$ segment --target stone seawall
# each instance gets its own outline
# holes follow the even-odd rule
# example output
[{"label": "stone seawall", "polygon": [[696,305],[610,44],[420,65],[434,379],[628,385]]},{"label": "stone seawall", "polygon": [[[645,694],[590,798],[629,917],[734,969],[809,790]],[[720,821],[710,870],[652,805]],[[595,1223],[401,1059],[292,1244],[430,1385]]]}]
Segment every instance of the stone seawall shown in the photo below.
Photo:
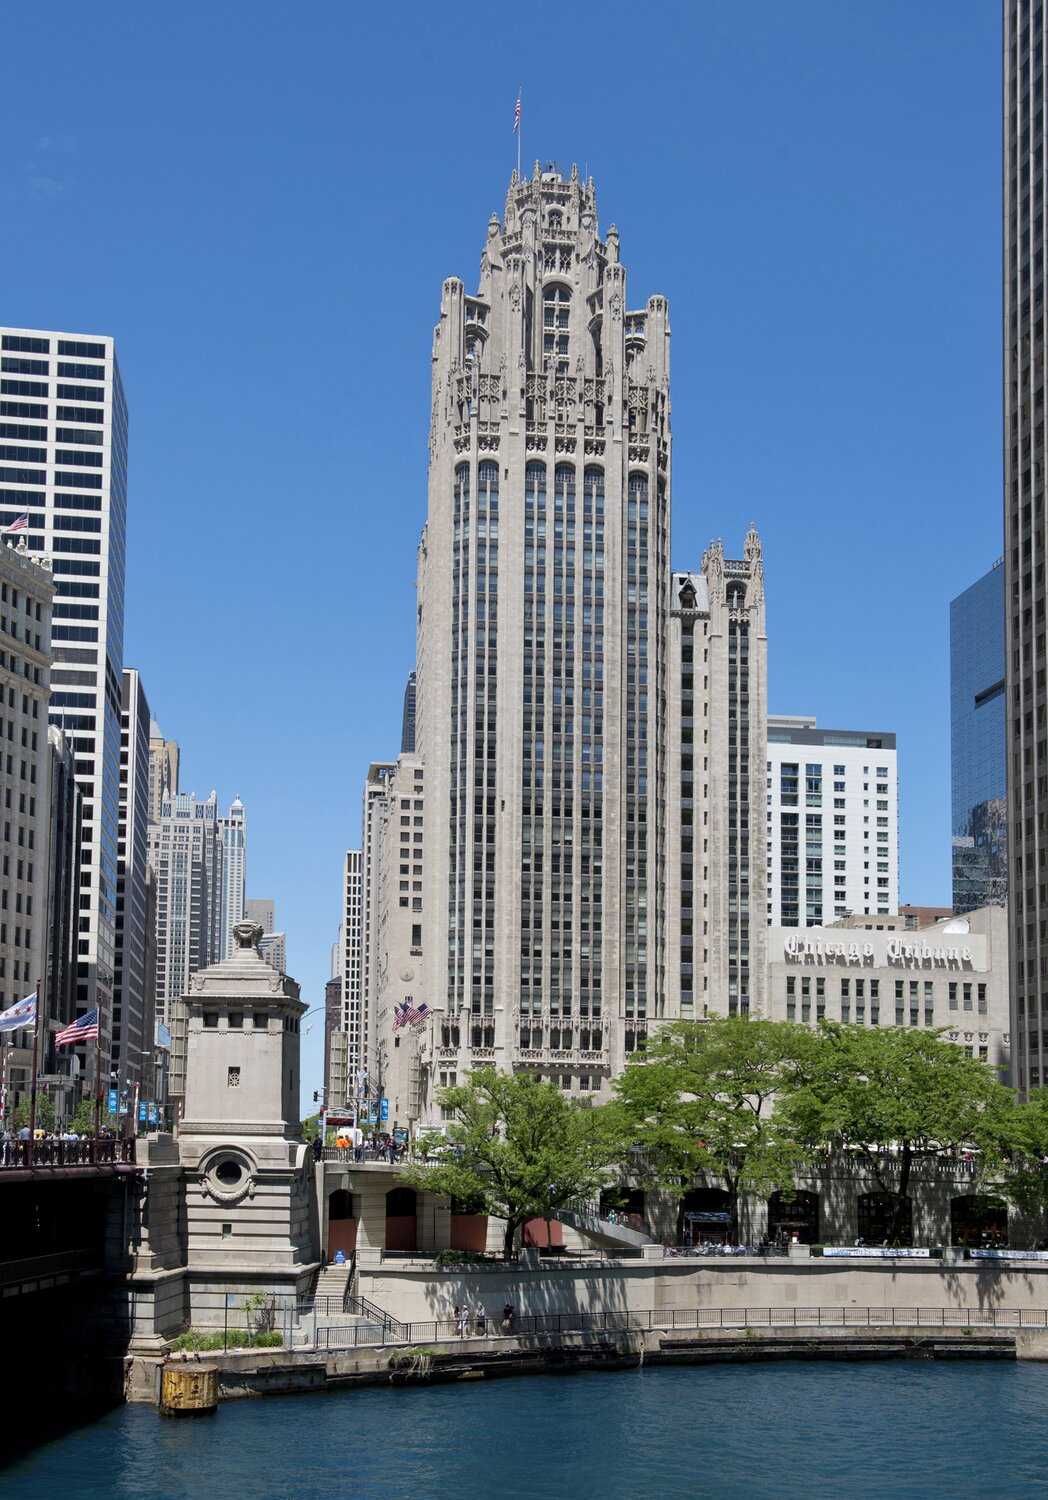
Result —
[{"label": "stone seawall", "polygon": [[[750,1363],[771,1360],[1000,1359],[1031,1358],[1048,1359],[1048,1335],[1018,1335],[1004,1330],[978,1329],[959,1333],[913,1326],[889,1330],[823,1329],[806,1334],[790,1329],[696,1330],[544,1335],[447,1341],[423,1348],[387,1346],[332,1352],[298,1350],[250,1351],[172,1357],[190,1362],[197,1359],[219,1369],[219,1399],[223,1401],[274,1394],[344,1389],[360,1385],[410,1385],[558,1372],[616,1370],[666,1364]],[[126,1385],[128,1400],[157,1404],[163,1359],[137,1358],[130,1361]]]},{"label": "stone seawall", "polygon": [[700,1309],[839,1308],[968,1309],[974,1312],[1048,1310],[1048,1262],[942,1262],[931,1260],[850,1261],[818,1258],[795,1260],[729,1257],[704,1259],[653,1259],[573,1265],[501,1268],[479,1271],[441,1270],[424,1261],[389,1261],[359,1270],[359,1293],[404,1323],[451,1318],[456,1305],[482,1311],[497,1322],[507,1301],[522,1315],[637,1312]]}]

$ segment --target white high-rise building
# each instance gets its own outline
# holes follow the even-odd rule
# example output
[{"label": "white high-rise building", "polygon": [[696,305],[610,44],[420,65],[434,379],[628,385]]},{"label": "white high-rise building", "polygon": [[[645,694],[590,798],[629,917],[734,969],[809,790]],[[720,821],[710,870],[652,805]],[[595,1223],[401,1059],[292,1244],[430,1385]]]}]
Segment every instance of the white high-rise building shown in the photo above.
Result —
[{"label": "white high-rise building", "polygon": [[246,813],[242,802],[237,796],[230,806],[228,813],[219,818],[219,834],[222,847],[222,883],[217,912],[218,922],[217,959],[231,957],[235,949],[233,927],[244,917],[246,869]]},{"label": "white high-rise building", "polygon": [[898,838],[898,778],[895,734],[882,731],[818,729],[814,717],[769,716],[766,771],[768,896],[766,917],[770,926],[822,926],[846,916],[881,915],[897,912],[899,895]]},{"label": "white high-rise building", "polygon": [[[119,779],[127,481],[127,410],[112,337],[0,327],[0,528],[26,514],[28,549],[51,556],[56,590],[53,611],[50,717],[70,738],[83,797],[83,825],[76,1012],[100,1009],[102,1055],[108,1057],[112,1034],[120,787]],[[83,1054],[89,1073],[93,1067],[94,1047]]]},{"label": "white high-rise building", "polygon": [[364,953],[363,922],[363,850],[351,849],[346,852],[343,869],[342,894],[342,919],[339,925],[339,950],[338,957],[342,1014],[340,1030],[345,1034],[344,1055],[344,1075],[354,1090],[358,1076],[366,1070],[365,1030],[363,1014],[363,975]]},{"label": "white high-rise building", "polygon": [[631,306],[616,227],[599,232],[594,183],[537,166],[529,179],[513,174],[503,212],[488,221],[475,293],[454,277],[445,280],[433,343],[428,512],[419,552],[415,747],[426,770],[423,995],[438,1014],[431,1036],[446,1026],[459,1045],[424,1053],[423,1107],[434,1119],[441,1076],[485,1063],[543,1074],[575,1094],[603,1091],[647,1026],[665,1014],[666,765],[663,731],[669,591],[670,455],[669,312],[663,295]]}]

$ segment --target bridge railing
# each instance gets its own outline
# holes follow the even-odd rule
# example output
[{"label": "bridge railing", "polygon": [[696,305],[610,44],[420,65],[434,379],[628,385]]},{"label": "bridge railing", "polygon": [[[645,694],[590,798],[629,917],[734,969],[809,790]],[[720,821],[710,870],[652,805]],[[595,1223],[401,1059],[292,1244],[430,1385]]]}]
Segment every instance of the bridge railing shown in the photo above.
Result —
[{"label": "bridge railing", "polygon": [[44,1167],[92,1167],[135,1164],[135,1138],[129,1137],[100,1136],[96,1137],[82,1137],[77,1140],[50,1139],[36,1140],[9,1139],[0,1143],[0,1169],[22,1169]]}]

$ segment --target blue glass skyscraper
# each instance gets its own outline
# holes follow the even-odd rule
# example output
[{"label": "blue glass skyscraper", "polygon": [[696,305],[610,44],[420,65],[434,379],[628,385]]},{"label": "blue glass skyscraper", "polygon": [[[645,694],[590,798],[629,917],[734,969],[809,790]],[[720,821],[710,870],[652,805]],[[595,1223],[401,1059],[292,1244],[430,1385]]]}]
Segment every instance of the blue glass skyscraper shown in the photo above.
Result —
[{"label": "blue glass skyscraper", "polygon": [[1004,567],[1001,562],[950,603],[952,884],[954,909],[961,914],[986,904],[1007,904],[1007,852]]}]

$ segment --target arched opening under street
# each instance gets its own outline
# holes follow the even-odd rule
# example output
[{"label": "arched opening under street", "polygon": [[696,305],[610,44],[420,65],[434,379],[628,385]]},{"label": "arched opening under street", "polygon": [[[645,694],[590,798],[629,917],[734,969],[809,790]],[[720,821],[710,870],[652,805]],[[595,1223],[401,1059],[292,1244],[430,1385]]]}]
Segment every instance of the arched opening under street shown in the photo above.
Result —
[{"label": "arched opening under street", "polygon": [[600,1214],[602,1218],[625,1224],[642,1233],[646,1231],[646,1202],[644,1190],[637,1188],[629,1188],[619,1185],[603,1189],[600,1195]]},{"label": "arched opening under street", "polygon": [[996,1197],[973,1194],[951,1198],[950,1207],[951,1245],[972,1248],[1006,1248],[1008,1244],[1008,1210],[1005,1201]]},{"label": "arched opening under street", "polygon": [[356,1247],[357,1223],[352,1194],[344,1189],[337,1189],[328,1194],[328,1225],[327,1248],[328,1260],[332,1261],[340,1249],[348,1259]]},{"label": "arched opening under street", "polygon": [[389,1251],[417,1251],[417,1196],[413,1188],[399,1187],[389,1191],[386,1196],[385,1249]]},{"label": "arched opening under street", "polygon": [[788,1243],[794,1240],[801,1244],[816,1244],[819,1239],[819,1202],[817,1193],[806,1191],[798,1191],[789,1196],[777,1190],[768,1199],[768,1238],[774,1243]]},{"label": "arched opening under street", "polygon": [[857,1201],[858,1238],[866,1245],[875,1246],[895,1245],[901,1247],[911,1247],[913,1242],[912,1219],[912,1203],[908,1197],[901,1198],[897,1195],[878,1191],[859,1195]]},{"label": "arched opening under street", "polygon": [[730,1198],[726,1190],[718,1188],[703,1188],[690,1190],[681,1200],[678,1216],[678,1242],[686,1245],[729,1243],[731,1231]]}]

